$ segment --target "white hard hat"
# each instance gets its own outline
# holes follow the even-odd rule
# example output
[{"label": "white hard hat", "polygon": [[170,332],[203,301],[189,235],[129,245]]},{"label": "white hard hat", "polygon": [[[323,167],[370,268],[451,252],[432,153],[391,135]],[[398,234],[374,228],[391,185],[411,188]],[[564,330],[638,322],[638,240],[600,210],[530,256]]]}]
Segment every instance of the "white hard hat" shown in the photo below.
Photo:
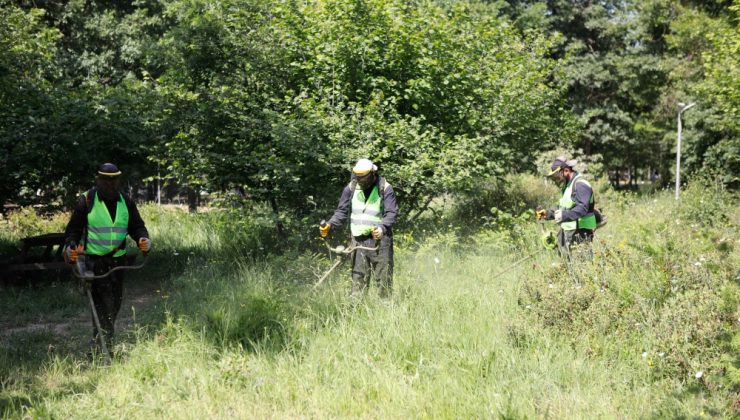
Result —
[{"label": "white hard hat", "polygon": [[352,170],[354,174],[362,176],[372,171],[377,171],[377,166],[373,164],[373,162],[368,159],[359,159],[355,165]]}]

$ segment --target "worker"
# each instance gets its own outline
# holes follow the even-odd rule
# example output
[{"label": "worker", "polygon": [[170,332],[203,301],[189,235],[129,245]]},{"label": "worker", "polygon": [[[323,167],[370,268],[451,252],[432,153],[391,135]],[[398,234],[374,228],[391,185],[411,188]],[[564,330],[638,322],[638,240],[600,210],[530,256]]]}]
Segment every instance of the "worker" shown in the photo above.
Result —
[{"label": "worker", "polygon": [[352,296],[355,301],[367,293],[371,278],[377,282],[380,297],[389,297],[392,291],[393,273],[393,226],[397,217],[398,207],[395,193],[391,185],[377,173],[378,167],[368,159],[359,159],[352,169],[352,177],[350,183],[344,187],[337,208],[329,221],[319,227],[321,236],[326,237],[332,228],[342,226],[349,214],[352,245],[378,249],[374,251],[359,249],[352,254]]},{"label": "worker", "polygon": [[550,167],[551,171],[547,176],[553,179],[562,189],[562,195],[557,208],[544,209],[538,206],[536,213],[537,219],[554,220],[560,227],[557,238],[557,245],[561,255],[568,258],[571,256],[571,248],[577,243],[582,252],[590,258],[592,254],[591,247],[594,231],[597,226],[595,214],[595,206],[593,190],[590,184],[574,168],[577,161],[568,159],[564,156],[558,156],[552,162]]},{"label": "worker", "polygon": [[[85,261],[87,268],[97,275],[101,275],[116,267],[126,265],[126,235],[133,237],[142,252],[149,252],[152,244],[144,222],[134,202],[128,197],[120,192],[121,171],[113,163],[105,163],[99,166],[96,176],[96,186],[83,194],[78,201],[66,229],[66,244],[65,259],[71,264],[76,263],[78,255],[83,251],[86,256]],[[102,334],[110,350],[114,333],[114,324],[122,302],[124,274],[125,270],[118,270],[103,278],[95,280],[84,285],[90,288],[92,299],[103,331],[98,331],[93,317],[93,337],[91,343],[91,353],[99,352],[99,335]]]}]

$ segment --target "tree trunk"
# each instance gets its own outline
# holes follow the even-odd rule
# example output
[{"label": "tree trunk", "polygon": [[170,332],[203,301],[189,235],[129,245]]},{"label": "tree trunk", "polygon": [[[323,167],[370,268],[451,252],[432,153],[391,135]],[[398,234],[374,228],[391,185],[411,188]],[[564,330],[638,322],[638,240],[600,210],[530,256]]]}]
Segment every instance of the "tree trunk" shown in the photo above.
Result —
[{"label": "tree trunk", "polygon": [[188,206],[189,212],[194,213],[198,212],[197,211],[198,203],[198,196],[197,192],[194,188],[188,187],[187,190]]},{"label": "tree trunk", "polygon": [[434,197],[431,197],[427,199],[427,200],[418,210],[413,216],[409,217],[408,222],[410,224],[414,222],[422,213],[428,209]]},{"label": "tree trunk", "polygon": [[615,172],[615,189],[619,189],[620,183],[621,171],[620,169],[616,169]]},{"label": "tree trunk", "polygon": [[269,201],[275,216],[276,220],[276,228],[279,236],[282,238],[286,230],[284,225],[280,219],[279,208],[277,201],[274,196],[270,195]]}]

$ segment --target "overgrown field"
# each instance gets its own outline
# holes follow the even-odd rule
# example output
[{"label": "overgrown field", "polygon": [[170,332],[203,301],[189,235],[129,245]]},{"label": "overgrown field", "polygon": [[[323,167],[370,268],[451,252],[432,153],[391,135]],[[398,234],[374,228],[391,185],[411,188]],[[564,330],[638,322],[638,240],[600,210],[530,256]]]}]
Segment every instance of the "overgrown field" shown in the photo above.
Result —
[{"label": "overgrown field", "polygon": [[[130,274],[113,365],[106,366],[83,355],[90,331],[86,301],[70,280],[37,281],[34,288],[11,286],[0,288],[0,417],[83,418],[263,418],[267,417],[474,418],[544,418],[738,417],[740,410],[740,313],[737,306],[740,299],[740,215],[737,197],[710,185],[692,184],[677,204],[669,190],[647,195],[605,191],[598,194],[610,222],[597,233],[593,260],[566,264],[540,244],[544,229],[523,209],[551,194],[532,179],[519,179],[513,184],[525,192],[511,195],[483,193],[463,205],[439,206],[433,218],[413,226],[400,226],[396,235],[395,291],[388,301],[372,293],[357,306],[348,300],[349,274],[346,264],[321,287],[311,287],[330,263],[319,239],[280,243],[272,236],[269,221],[251,218],[232,210],[191,215],[178,210],[142,207],[156,247],[146,269]],[[51,227],[27,214],[10,225],[4,222],[0,236],[6,245],[26,233],[18,223]],[[489,210],[493,201],[506,203],[509,212]]]}]

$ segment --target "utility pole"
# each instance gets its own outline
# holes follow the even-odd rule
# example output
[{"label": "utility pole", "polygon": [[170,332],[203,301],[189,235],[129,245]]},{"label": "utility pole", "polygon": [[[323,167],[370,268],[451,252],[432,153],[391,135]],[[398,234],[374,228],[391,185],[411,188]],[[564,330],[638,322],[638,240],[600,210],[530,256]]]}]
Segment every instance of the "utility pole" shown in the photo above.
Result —
[{"label": "utility pole", "polygon": [[157,185],[157,205],[161,207],[161,188],[160,184],[161,180],[160,168],[160,164],[158,162]]},{"label": "utility pole", "polygon": [[677,135],[676,166],[675,196],[675,200],[678,201],[679,199],[680,187],[680,173],[681,151],[682,120],[681,116],[683,112],[687,110],[696,105],[697,103],[693,102],[687,105],[683,103],[678,103],[681,108],[678,113]]}]

